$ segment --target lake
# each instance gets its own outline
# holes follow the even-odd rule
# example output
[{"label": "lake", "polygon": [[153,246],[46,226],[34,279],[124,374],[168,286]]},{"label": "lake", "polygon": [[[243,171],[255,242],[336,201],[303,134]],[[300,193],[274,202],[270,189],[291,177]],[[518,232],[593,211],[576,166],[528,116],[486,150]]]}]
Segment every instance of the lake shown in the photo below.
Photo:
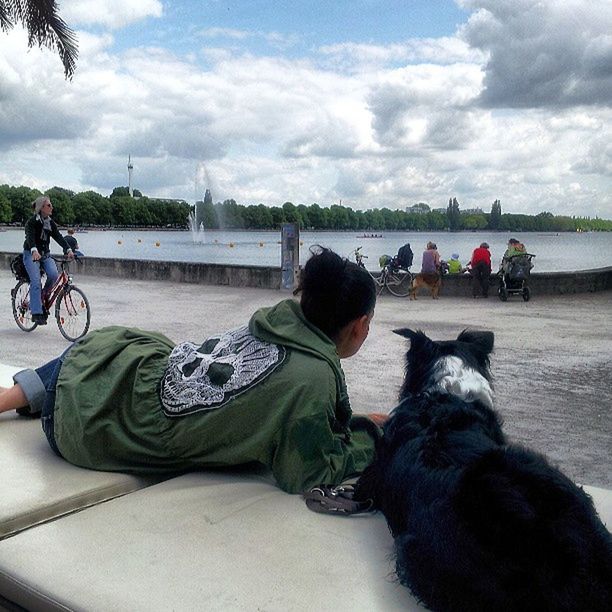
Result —
[{"label": "lake", "polygon": [[[515,237],[523,242],[529,252],[536,254],[534,272],[568,271],[598,268],[612,265],[612,232],[566,233],[519,233],[515,234],[487,232],[376,232],[377,237],[366,237],[358,231],[344,232],[315,232],[303,231],[300,235],[300,262],[306,262],[309,247],[316,244],[327,246],[344,256],[350,257],[357,246],[363,246],[362,251],[367,257],[366,266],[373,271],[379,269],[378,258],[383,254],[394,255],[403,243],[409,242],[415,254],[414,270],[420,267],[421,254],[428,240],[435,242],[443,259],[449,259],[452,253],[459,252],[461,262],[466,265],[474,248],[484,241],[489,243],[495,270],[506,248],[508,238]],[[207,230],[194,238],[190,231],[158,231],[92,230],[75,234],[85,255],[99,257],[200,262],[226,264],[280,266],[280,233],[276,231]],[[0,232],[0,251],[21,251],[25,234],[22,228],[16,229],[11,228]],[[52,241],[53,251],[59,253],[59,247]]]}]

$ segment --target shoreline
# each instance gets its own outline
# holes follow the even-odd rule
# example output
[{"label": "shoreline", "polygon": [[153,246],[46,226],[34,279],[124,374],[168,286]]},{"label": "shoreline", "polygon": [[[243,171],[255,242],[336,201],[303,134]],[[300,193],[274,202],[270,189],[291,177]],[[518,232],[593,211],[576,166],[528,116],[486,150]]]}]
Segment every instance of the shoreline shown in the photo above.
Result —
[{"label": "shoreline", "polygon": [[[386,234],[410,234],[414,233],[421,234],[480,234],[485,233],[514,235],[522,234],[546,236],[597,233],[611,233],[612,230],[557,231],[525,230],[516,231],[512,230],[495,230],[491,229],[481,230],[435,230],[401,229],[368,230],[352,229],[323,229],[301,228],[299,232],[312,233],[334,233],[351,234],[361,231],[376,234],[372,236],[362,235],[354,236],[361,239],[377,239],[384,238]],[[83,233],[99,231],[178,231],[193,232],[188,226],[180,227],[152,226],[76,226],[57,223],[60,230],[75,229],[75,233]],[[264,228],[260,229],[246,228],[204,228],[203,232],[232,232],[259,233],[263,232],[280,234],[280,227],[276,229]],[[0,224],[0,231],[19,230],[23,231],[24,225]]]}]

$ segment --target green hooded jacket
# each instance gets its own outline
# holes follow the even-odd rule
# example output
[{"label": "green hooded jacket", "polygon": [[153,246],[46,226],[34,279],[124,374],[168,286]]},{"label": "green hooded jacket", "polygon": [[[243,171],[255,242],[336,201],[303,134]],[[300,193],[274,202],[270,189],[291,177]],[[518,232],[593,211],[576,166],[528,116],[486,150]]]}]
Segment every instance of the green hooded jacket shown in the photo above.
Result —
[{"label": "green hooded jacket", "polygon": [[69,462],[92,469],[146,474],[255,463],[269,467],[281,489],[294,494],[320,483],[337,484],[360,473],[374,457],[374,440],[367,430],[350,430],[352,416],[343,373],[334,342],[306,320],[298,303],[287,299],[273,307],[258,310],[247,327],[208,339],[201,345],[186,343],[176,346],[163,335],[131,328],[111,327],[92,332],[72,348],[60,372],[56,396],[54,434],[60,452]]}]

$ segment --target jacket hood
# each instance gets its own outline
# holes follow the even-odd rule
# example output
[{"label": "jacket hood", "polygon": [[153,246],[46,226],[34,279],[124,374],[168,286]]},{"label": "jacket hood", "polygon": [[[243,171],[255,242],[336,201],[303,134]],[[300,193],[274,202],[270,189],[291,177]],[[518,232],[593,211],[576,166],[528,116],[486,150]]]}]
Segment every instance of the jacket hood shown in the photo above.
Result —
[{"label": "jacket hood", "polygon": [[338,400],[336,410],[336,416],[342,429],[347,429],[352,412],[350,406],[344,375],[340,363],[335,344],[328,336],[306,319],[299,304],[291,299],[287,299],[272,307],[262,308],[255,312],[249,323],[249,331],[259,339],[309,353],[328,362],[334,372],[338,393]]}]

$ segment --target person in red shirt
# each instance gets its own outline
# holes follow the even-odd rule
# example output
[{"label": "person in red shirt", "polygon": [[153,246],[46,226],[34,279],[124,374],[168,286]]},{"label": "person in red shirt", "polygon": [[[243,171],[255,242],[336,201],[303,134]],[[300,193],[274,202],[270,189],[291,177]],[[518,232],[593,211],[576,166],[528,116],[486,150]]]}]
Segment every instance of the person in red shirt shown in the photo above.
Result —
[{"label": "person in red shirt", "polygon": [[[474,249],[470,263],[470,270],[481,289],[483,297],[488,298],[489,283],[491,271],[491,257],[488,243],[482,242],[478,248]],[[473,284],[473,297],[477,298],[477,285],[475,281]]]}]

